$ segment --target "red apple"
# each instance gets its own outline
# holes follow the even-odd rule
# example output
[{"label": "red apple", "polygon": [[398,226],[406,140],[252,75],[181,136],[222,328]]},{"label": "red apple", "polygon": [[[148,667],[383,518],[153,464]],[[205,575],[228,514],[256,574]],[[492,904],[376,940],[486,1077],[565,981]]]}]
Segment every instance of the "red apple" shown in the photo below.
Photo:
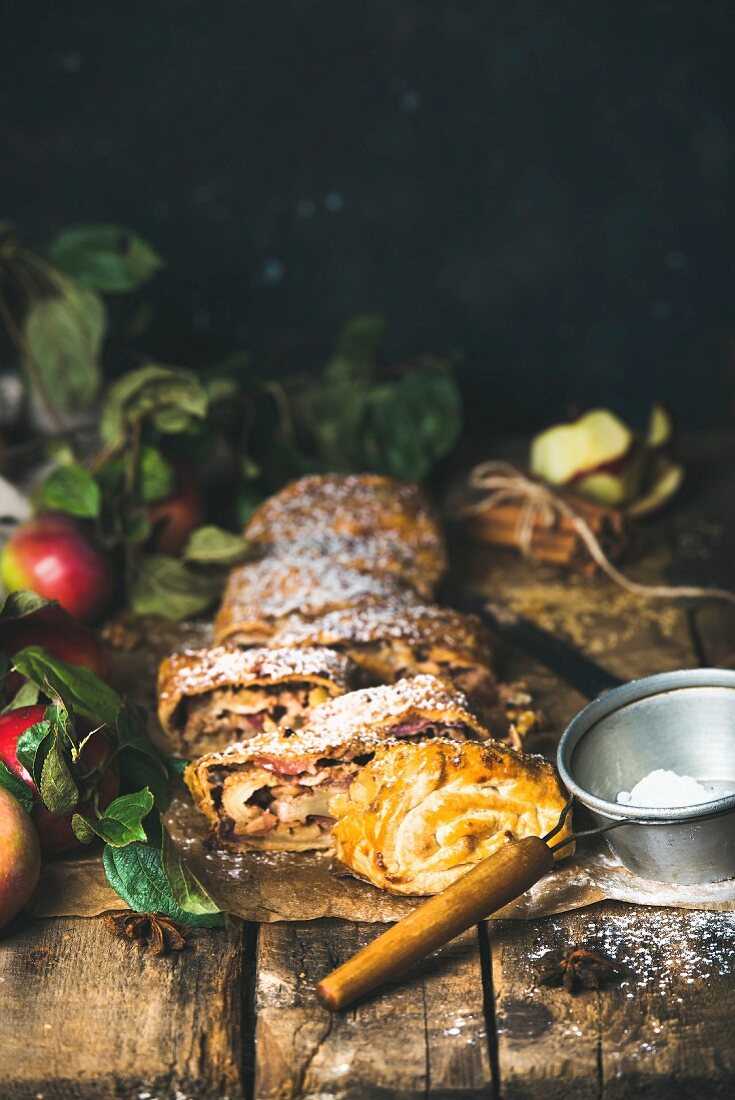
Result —
[{"label": "red apple", "polygon": [[15,796],[0,786],[0,928],[7,924],[23,907],[29,900],[39,880],[41,864],[39,837],[29,815]]},{"label": "red apple", "polygon": [[175,464],[177,491],[170,496],[147,505],[146,513],[154,529],[151,542],[156,552],[174,556],[182,551],[193,531],[203,523],[204,511],[201,492],[190,472],[183,465]]},{"label": "red apple", "polygon": [[[58,607],[53,607],[28,616],[0,624],[0,648],[10,660],[15,653],[29,646],[41,646],[55,657],[73,665],[87,668],[102,680],[106,680],[110,672],[110,655],[101,637],[92,629],[72,619]],[[12,697],[22,684],[22,676],[10,671],[5,680],[6,697]]]},{"label": "red apple", "polygon": [[0,579],[7,590],[30,589],[48,599],[56,599],[75,619],[92,620],[98,617],[108,604],[113,588],[113,573],[110,563],[103,553],[90,543],[75,520],[61,513],[44,513],[18,527],[3,548],[0,557]]},{"label": "red apple", "polygon": [[[52,854],[79,849],[85,847],[76,837],[71,826],[71,815],[54,815],[42,803],[32,778],[18,759],[16,753],[18,739],[25,730],[44,718],[45,705],[17,708],[0,717],[0,760],[33,791],[37,799],[32,814],[44,852]],[[89,739],[81,753],[81,766],[85,772],[101,768],[110,756],[111,748],[101,729]],[[103,810],[116,798],[119,791],[119,775],[115,764],[106,768],[100,778],[98,790],[98,809]],[[77,806],[77,811],[83,814],[91,809],[88,801]]]}]

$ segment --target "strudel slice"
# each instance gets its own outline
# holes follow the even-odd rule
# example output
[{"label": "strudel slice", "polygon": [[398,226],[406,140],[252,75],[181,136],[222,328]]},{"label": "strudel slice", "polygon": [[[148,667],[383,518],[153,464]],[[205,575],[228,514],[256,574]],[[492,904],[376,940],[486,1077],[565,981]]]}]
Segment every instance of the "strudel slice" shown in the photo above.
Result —
[{"label": "strudel slice", "polygon": [[294,615],[308,619],[336,610],[366,606],[390,599],[399,604],[418,602],[415,593],[391,574],[379,575],[364,573],[326,558],[311,558],[289,559],[271,558],[244,564],[232,570],[227,581],[221,605],[215,621],[215,634],[217,642],[241,645],[267,645],[283,621]]},{"label": "strudel slice", "polygon": [[[557,824],[568,797],[552,765],[540,757],[522,754],[497,742],[456,744],[441,739],[418,744],[396,743],[382,746],[348,789],[335,794],[329,806],[337,820],[333,830],[335,857],[356,875],[396,895],[424,895],[438,893],[509,841],[532,835],[543,836]],[[558,839],[569,836],[571,827],[568,819]],[[571,854],[573,846],[562,848],[560,855]]]},{"label": "strudel slice", "polygon": [[379,605],[337,611],[314,620],[294,619],[285,623],[273,636],[272,644],[302,647],[324,645],[346,654],[361,668],[371,683],[390,682],[423,672],[451,679],[468,697],[473,707],[481,713],[496,702],[496,687],[491,668],[492,657],[485,628],[477,617],[437,606],[420,604],[403,605],[390,601]]},{"label": "strudel slice", "polygon": [[245,530],[246,537],[256,542],[271,543],[329,535],[350,540],[374,540],[382,543],[384,547],[395,546],[398,554],[408,553],[429,586],[434,586],[446,568],[446,555],[442,536],[430,505],[416,484],[374,474],[343,475],[329,474],[306,476],[292,483],[263,503],[254,513]]},{"label": "strudel slice", "polygon": [[189,765],[184,777],[199,808],[208,818],[214,843],[233,850],[264,849],[298,850],[328,848],[332,820],[328,808],[329,799],[347,788],[380,745],[393,738],[420,740],[438,736],[458,741],[489,736],[468,708],[466,701],[450,684],[427,675],[393,685],[357,691],[322,705],[313,712],[308,727],[296,732],[284,729],[270,735],[262,735],[220,753],[211,753]]},{"label": "strudel slice", "polygon": [[313,708],[350,690],[355,684],[355,667],[348,658],[327,648],[240,649],[217,646],[210,649],[190,650],[172,654],[161,662],[158,677],[158,715],[172,752],[188,758],[223,748],[235,741],[241,741],[284,724],[294,728],[301,726]]}]

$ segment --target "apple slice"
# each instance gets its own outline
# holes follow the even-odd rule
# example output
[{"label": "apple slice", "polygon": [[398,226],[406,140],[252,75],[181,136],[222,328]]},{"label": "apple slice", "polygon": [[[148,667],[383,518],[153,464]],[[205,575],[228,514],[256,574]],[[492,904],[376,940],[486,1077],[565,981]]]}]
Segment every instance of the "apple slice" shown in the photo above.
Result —
[{"label": "apple slice", "polygon": [[604,505],[618,507],[634,499],[640,490],[644,463],[644,450],[635,443],[623,459],[612,463],[606,464],[573,481],[571,487],[576,492]]},{"label": "apple slice", "polygon": [[660,451],[669,445],[673,437],[673,420],[670,410],[664,405],[656,402],[651,409],[646,441],[646,445],[650,451]]},{"label": "apple slice", "polygon": [[659,509],[672,498],[679,489],[683,481],[684,471],[681,465],[669,462],[664,459],[659,459],[652,475],[652,479],[648,490],[639,498],[629,505],[626,511],[628,516],[638,518],[649,515]]},{"label": "apple slice", "polygon": [[534,438],[531,448],[530,465],[532,473],[553,485],[563,485],[585,476],[600,468],[623,459],[632,449],[634,442],[633,433],[612,413],[604,409],[597,409],[586,414],[573,423],[554,426]]}]

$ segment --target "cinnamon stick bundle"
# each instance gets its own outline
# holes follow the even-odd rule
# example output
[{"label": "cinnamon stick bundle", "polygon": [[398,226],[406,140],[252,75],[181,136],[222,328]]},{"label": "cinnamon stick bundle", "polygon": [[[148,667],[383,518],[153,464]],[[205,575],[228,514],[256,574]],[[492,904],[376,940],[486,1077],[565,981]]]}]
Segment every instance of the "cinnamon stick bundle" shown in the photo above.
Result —
[{"label": "cinnamon stick bundle", "polygon": [[[539,514],[532,522],[530,536],[522,541],[521,534],[525,504],[519,501],[489,502],[486,508],[467,517],[465,528],[470,538],[496,546],[521,549],[534,559],[594,572],[596,568],[577,531],[568,518],[558,512],[550,519]],[[609,558],[618,557],[627,544],[625,517],[621,512],[570,494],[558,493],[564,499],[569,500],[577,514],[584,518]]]}]

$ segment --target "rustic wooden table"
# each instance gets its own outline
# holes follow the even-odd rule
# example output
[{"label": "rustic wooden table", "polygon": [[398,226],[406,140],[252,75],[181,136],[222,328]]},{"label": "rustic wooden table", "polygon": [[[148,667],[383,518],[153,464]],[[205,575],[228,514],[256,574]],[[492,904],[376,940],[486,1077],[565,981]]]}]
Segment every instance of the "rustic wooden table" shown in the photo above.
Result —
[{"label": "rustic wooden table", "polygon": [[[0,1100],[154,1100],[256,1097],[260,1100],[377,1098],[584,1097],[731,1097],[735,1092],[735,916],[606,904],[532,922],[488,922],[461,937],[374,998],[336,1017],[316,1005],[315,981],[381,931],[380,927],[328,920],[196,931],[184,952],[157,959],[106,933],[99,919],[63,918],[32,921],[0,941]],[[616,603],[615,591],[592,586],[583,625],[596,658],[624,677],[685,665],[724,661],[733,650],[732,617],[710,608],[698,615],[694,632],[683,614],[661,619]],[[735,501],[735,446],[724,441],[699,442],[694,449],[689,492],[667,527],[668,550],[678,569],[723,582],[728,579],[727,528]],[[538,984],[538,960],[545,951],[580,944],[599,946],[628,965],[625,983],[573,996]],[[550,728],[557,732],[584,700],[523,658],[500,650],[501,672],[526,675],[549,713]],[[491,585],[526,590],[526,604],[540,587],[566,583],[558,572],[529,570],[508,557],[479,556]],[[660,570],[663,557],[654,549],[649,570]]]}]

